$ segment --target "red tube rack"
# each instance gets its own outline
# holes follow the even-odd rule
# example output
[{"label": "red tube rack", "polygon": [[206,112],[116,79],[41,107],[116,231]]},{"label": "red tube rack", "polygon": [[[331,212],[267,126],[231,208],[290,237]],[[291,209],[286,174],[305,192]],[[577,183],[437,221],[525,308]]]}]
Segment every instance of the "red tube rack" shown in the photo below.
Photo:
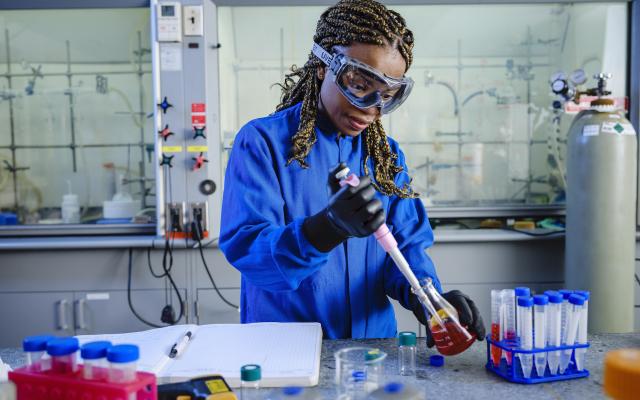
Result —
[{"label": "red tube rack", "polygon": [[137,380],[127,383],[112,383],[104,381],[85,380],[82,375],[82,365],[78,365],[78,371],[72,374],[60,374],[49,372],[34,372],[25,367],[9,372],[9,379],[17,386],[17,400],[128,400],[132,399],[141,400],[157,400],[157,388],[155,375],[143,372],[137,372]]}]

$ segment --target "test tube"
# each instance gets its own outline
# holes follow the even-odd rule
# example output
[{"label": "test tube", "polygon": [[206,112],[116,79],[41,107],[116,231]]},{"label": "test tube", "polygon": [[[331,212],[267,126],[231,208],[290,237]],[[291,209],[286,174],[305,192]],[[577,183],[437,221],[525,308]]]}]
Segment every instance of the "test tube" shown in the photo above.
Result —
[{"label": "test tube", "polygon": [[[530,288],[526,287],[517,287],[514,289],[515,293],[516,302],[519,297],[530,297],[531,293]],[[517,338],[520,338],[521,334],[520,319],[519,313],[519,309],[520,308],[516,307],[516,334]]]},{"label": "test tube", "polygon": [[377,389],[382,381],[384,377],[383,370],[383,362],[375,361],[380,359],[384,356],[386,356],[386,354],[380,351],[380,349],[375,348],[370,350],[365,353],[365,374],[366,378],[365,385],[365,390],[367,393]]},{"label": "test tube", "polygon": [[106,380],[108,377],[107,350],[111,347],[111,342],[107,341],[96,341],[94,342],[90,342],[83,345],[80,350],[81,357],[83,360],[83,369],[82,371],[84,379],[91,380]]},{"label": "test tube", "polygon": [[[561,308],[563,301],[563,297],[559,292],[551,291],[544,292],[546,293],[549,299],[549,303],[547,311],[547,323],[548,327],[547,344],[548,347],[557,347],[561,345]],[[547,352],[549,370],[551,375],[557,375],[560,356],[560,350]]]},{"label": "test tube", "polygon": [[417,340],[415,332],[408,332],[400,332],[398,336],[398,371],[400,375],[407,376],[415,375],[416,345]]},{"label": "test tube", "polygon": [[48,341],[49,341],[55,338],[49,335],[41,335],[39,336],[32,336],[24,338],[23,343],[23,350],[26,356],[27,361],[26,366],[30,371],[39,372],[49,369],[43,365],[43,356],[45,355]]},{"label": "test tube", "polygon": [[[502,335],[500,322],[501,312],[501,290],[491,290],[491,339],[494,341],[498,341],[502,340]],[[495,345],[491,345],[491,354],[492,362],[495,367],[499,367],[502,354],[502,349]]]},{"label": "test tube", "polygon": [[[529,297],[519,297],[517,301],[520,310],[521,322],[521,335],[520,348],[524,350],[531,350],[533,346],[533,333],[532,314],[533,298]],[[524,378],[529,379],[530,377],[533,363],[532,360],[532,354],[519,353],[518,356],[520,360],[521,367]]]},{"label": "test tube", "polygon": [[107,359],[109,363],[108,381],[114,383],[125,383],[134,381],[136,378],[137,362],[139,358],[139,349],[137,345],[129,344],[121,344],[112,346],[107,349]]},{"label": "test tube", "polygon": [[[535,331],[534,336],[534,344],[536,349],[543,349],[546,347],[547,337],[546,316],[548,300],[548,296],[544,295],[536,295],[533,297],[534,301],[534,327]],[[547,362],[547,352],[539,352],[534,354],[535,366],[538,377],[543,377],[544,375]]]},{"label": "test tube", "polygon": [[241,367],[241,393],[240,400],[256,400],[261,398],[260,394],[261,374],[261,369],[260,365],[254,364],[249,364]]},{"label": "test tube", "polygon": [[[582,296],[585,300],[581,313],[578,329],[577,340],[578,344],[587,344],[588,318],[588,306],[590,295],[590,291],[577,291],[574,293]],[[582,371],[584,368],[584,359],[587,348],[580,348],[575,350],[575,355],[576,367],[578,371]]]},{"label": "test tube", "polygon": [[75,373],[77,370],[77,359],[76,354],[79,347],[79,343],[77,339],[72,337],[67,337],[65,338],[59,338],[51,340],[47,342],[47,353],[51,358],[51,371],[55,373],[62,374]]},{"label": "test tube", "polygon": [[[585,299],[581,295],[571,294],[569,297],[570,310],[567,314],[567,328],[565,332],[565,336],[563,339],[563,344],[567,346],[574,346],[577,335],[578,327]],[[560,372],[564,373],[571,360],[572,349],[566,349],[561,352],[560,363]]]},{"label": "test tube", "polygon": [[[504,341],[514,343],[516,338],[515,313],[515,291],[512,289],[503,289],[501,292],[501,311],[502,319],[501,317],[502,338]],[[508,365],[511,365],[513,352],[508,351],[504,351],[502,355],[506,358]]]}]

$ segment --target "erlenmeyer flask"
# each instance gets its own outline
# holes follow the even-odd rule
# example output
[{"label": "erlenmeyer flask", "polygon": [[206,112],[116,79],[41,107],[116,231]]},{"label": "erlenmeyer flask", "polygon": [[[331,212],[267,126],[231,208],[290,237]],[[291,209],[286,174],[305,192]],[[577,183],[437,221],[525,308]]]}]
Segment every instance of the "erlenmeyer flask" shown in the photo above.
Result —
[{"label": "erlenmeyer flask", "polygon": [[457,311],[450,303],[443,298],[433,285],[430,277],[422,282],[423,290],[431,303],[432,307],[425,306],[429,320],[429,327],[437,349],[441,354],[449,356],[458,354],[466,350],[476,339],[475,334],[471,334],[460,324]]}]

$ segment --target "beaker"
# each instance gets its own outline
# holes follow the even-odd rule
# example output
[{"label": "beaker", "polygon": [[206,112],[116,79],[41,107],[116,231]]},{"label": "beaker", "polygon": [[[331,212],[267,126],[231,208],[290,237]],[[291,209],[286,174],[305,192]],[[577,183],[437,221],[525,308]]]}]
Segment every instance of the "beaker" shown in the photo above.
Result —
[{"label": "beaker", "polygon": [[429,306],[425,305],[425,309],[429,318],[429,327],[437,349],[441,354],[449,356],[458,354],[466,350],[476,339],[475,334],[470,333],[460,324],[457,311],[448,301],[443,298],[433,285],[430,277],[422,281],[422,287],[431,304]]},{"label": "beaker", "polygon": [[[377,349],[368,347],[348,347],[340,350],[334,353],[336,368],[335,382],[337,386],[338,400],[358,400],[365,399],[368,394],[379,387],[384,376],[383,363],[386,358],[387,354]],[[371,357],[373,353],[377,357]]]}]

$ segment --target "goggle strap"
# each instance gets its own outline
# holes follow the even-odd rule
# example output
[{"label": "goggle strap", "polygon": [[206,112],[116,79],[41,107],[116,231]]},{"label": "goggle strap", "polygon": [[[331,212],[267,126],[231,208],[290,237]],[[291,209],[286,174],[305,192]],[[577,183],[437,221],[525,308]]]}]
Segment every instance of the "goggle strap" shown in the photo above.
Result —
[{"label": "goggle strap", "polygon": [[333,56],[324,49],[321,46],[314,42],[312,49],[312,53],[320,59],[328,66],[330,66],[333,60]]}]

